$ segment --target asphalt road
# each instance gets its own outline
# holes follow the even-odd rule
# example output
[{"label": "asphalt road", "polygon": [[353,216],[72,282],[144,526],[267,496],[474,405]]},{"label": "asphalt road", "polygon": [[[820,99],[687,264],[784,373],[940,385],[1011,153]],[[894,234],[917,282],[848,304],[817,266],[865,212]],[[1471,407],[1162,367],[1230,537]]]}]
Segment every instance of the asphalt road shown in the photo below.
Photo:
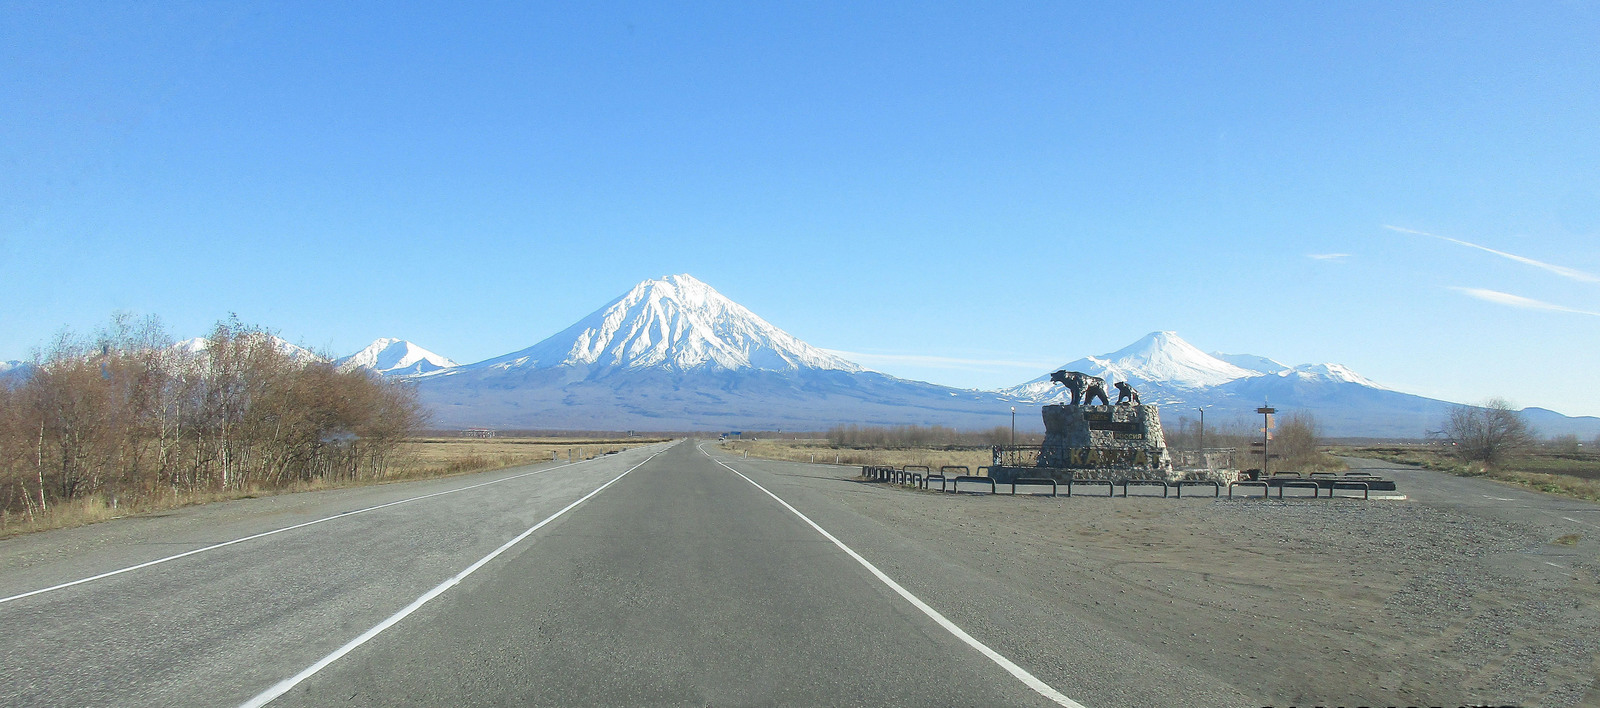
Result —
[{"label": "asphalt road", "polygon": [[[1132,600],[1141,583],[1119,585],[1112,568],[1070,582],[1105,594],[1070,602],[1042,579],[1072,564],[1027,559],[1041,550],[991,537],[994,523],[956,539],[946,525],[908,515],[916,492],[852,482],[836,467],[720,457],[710,446],[684,443],[643,448],[576,464],[546,464],[457,478],[237,501],[0,541],[0,706],[406,705],[965,705],[1216,706],[1265,705],[1262,686],[1240,689],[1246,676],[1202,654],[1213,637],[1172,634],[1182,618]],[[1485,482],[1357,460],[1397,478],[1412,502],[1540,528],[1543,536],[1599,528],[1598,507]],[[1582,543],[1543,549],[1513,576],[1564,568],[1591,551]],[[1072,513],[1079,507],[1040,500],[970,498],[993,514],[1020,503]],[[1160,504],[1163,500],[1118,500],[1122,507]]]},{"label": "asphalt road", "polygon": [[[641,449],[571,466],[521,469],[451,480],[252,500],[15,539],[0,546],[0,620],[7,632],[0,659],[0,705],[238,705],[269,700],[276,705],[1073,705],[1004,656],[1018,646],[1006,636],[961,638],[962,629],[926,610],[768,493],[689,444]],[[27,595],[38,590],[272,530],[287,530],[83,583]],[[936,562],[912,575],[939,572]]]}]

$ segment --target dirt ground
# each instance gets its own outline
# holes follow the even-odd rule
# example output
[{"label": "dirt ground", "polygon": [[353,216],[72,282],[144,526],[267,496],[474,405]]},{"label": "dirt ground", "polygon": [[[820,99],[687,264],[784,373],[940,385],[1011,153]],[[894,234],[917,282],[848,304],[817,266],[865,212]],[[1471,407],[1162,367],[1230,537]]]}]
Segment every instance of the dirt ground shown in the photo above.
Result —
[{"label": "dirt ground", "polygon": [[1593,535],[1560,533],[1540,524],[1511,522],[1415,501],[1064,498],[954,495],[904,489],[893,495],[836,494],[838,501],[913,535],[936,539],[948,556],[1047,601],[1075,605],[1075,612],[1165,655],[1191,663],[1277,705],[1445,705],[1600,706],[1600,558]]}]

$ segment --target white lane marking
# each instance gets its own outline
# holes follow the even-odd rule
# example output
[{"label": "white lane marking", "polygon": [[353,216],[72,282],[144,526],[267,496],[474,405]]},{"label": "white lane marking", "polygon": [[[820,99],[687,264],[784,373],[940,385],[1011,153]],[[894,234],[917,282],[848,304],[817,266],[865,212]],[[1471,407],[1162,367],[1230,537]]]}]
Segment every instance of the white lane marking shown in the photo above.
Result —
[{"label": "white lane marking", "polygon": [[1545,564],[1555,567],[1560,568],[1565,568],[1565,566],[1562,566],[1553,562],[1545,561]]},{"label": "white lane marking", "polygon": [[904,588],[867,560],[785,501],[758,483],[700,449],[708,458],[744,479],[785,507],[851,557],[898,594],[957,638],[978,651],[1036,692],[1054,702],[1067,708],[1085,708],[972,636]]},{"label": "white lane marking", "polygon": [[411,614],[428,602],[446,591],[501,554],[552,521],[596,495],[661,453],[657,451],[648,458],[536,524],[510,540],[454,576],[436,586],[399,611],[294,676],[278,683],[242,704],[240,708],[257,708],[265,705],[292,689],[297,685]]},{"label": "white lane marking", "polygon": [[1560,518],[1562,518],[1565,520],[1583,525],[1600,527],[1594,524],[1577,519],[1569,517],[1564,516]]},{"label": "white lane marking", "polygon": [[328,521],[430,498],[487,486],[581,464],[598,458],[591,459],[515,475],[487,482],[429,494],[337,514],[319,519],[223,542],[127,567],[76,580],[7,597],[0,598],[1,604],[114,576],[228,546]]}]

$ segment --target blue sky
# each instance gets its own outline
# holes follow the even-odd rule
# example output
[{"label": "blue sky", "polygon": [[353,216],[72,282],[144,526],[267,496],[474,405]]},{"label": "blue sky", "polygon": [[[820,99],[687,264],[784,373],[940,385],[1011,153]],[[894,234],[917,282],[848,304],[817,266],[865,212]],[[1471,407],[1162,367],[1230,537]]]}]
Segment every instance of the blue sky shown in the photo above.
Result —
[{"label": "blue sky", "polygon": [[467,363],[525,347],[561,329],[646,278],[687,271],[800,338],[897,375],[974,388],[1015,384],[1066,360],[1117,349],[1149,331],[1170,328],[1205,350],[1264,354],[1289,363],[1336,361],[1397,389],[1466,402],[1496,395],[1573,414],[1600,415],[1600,71],[1600,6],[1578,3],[1111,6],[1102,4],[530,4],[483,5],[6,3],[0,6],[0,299],[0,359],[24,358],[63,326],[89,331],[117,309],[159,314],[179,337],[198,335],[230,311],[308,346],[347,354],[379,336],[400,336]]}]

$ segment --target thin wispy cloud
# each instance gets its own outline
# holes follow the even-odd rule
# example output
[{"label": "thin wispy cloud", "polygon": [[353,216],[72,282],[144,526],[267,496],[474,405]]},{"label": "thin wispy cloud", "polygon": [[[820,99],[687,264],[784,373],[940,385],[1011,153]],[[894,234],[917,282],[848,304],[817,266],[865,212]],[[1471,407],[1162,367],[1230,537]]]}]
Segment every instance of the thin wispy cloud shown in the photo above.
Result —
[{"label": "thin wispy cloud", "polygon": [[1383,228],[1397,232],[1430,237],[1493,254],[1513,261],[1536,267],[1569,279],[1592,283],[1600,283],[1600,276],[1568,267],[1556,265],[1501,251],[1477,244],[1450,237],[1407,228],[1384,224]]},{"label": "thin wispy cloud", "polygon": [[826,352],[858,363],[870,365],[901,365],[924,366],[934,368],[970,370],[989,370],[997,368],[1008,368],[1034,370],[1051,368],[1053,364],[1046,363],[993,359],[975,359],[907,354],[875,354],[826,349]]},{"label": "thin wispy cloud", "polygon": [[1470,297],[1497,304],[1524,309],[1569,313],[1600,317],[1600,312],[1596,312],[1572,308],[1529,298],[1509,293],[1486,289],[1461,287],[1451,287],[1450,289],[1460,292]]},{"label": "thin wispy cloud", "polygon": [[1350,254],[1344,253],[1315,253],[1313,254],[1308,254],[1308,257],[1315,260],[1328,261],[1336,261],[1351,257]]}]

